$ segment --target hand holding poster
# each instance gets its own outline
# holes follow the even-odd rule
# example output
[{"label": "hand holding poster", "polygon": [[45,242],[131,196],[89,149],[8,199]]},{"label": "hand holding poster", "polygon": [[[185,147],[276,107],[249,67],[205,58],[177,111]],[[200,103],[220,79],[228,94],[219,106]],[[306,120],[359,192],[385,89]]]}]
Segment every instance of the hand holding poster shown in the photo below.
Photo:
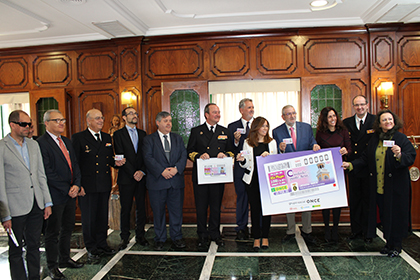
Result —
[{"label": "hand holding poster", "polygon": [[263,215],[268,215],[299,212],[324,209],[347,206],[347,199],[345,182],[343,170],[341,166],[342,162],[342,158],[339,152],[340,148],[321,149],[317,152],[310,151],[306,151],[273,155],[265,157],[257,157],[257,162],[261,195]]}]

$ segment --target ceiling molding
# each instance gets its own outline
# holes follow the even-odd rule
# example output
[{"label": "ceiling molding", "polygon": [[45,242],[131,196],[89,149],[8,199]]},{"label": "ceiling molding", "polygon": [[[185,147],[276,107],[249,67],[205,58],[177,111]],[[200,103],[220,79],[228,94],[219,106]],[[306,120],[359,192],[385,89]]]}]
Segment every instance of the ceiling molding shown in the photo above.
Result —
[{"label": "ceiling molding", "polygon": [[139,30],[141,34],[137,34],[137,35],[141,35],[146,34],[146,33],[149,28],[148,26],[124,5],[118,0],[104,0],[107,4],[132,24]]}]

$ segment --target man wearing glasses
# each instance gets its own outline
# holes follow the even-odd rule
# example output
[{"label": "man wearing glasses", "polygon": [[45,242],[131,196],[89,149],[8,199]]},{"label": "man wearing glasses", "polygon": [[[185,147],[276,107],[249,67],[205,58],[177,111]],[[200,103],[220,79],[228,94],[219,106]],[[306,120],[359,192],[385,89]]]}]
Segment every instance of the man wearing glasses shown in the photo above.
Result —
[{"label": "man wearing glasses", "polygon": [[46,133],[37,139],[42,153],[47,181],[53,203],[52,214],[48,220],[45,235],[45,245],[47,260],[47,264],[50,271],[50,277],[53,279],[66,279],[58,268],[79,268],[84,265],[70,258],[70,241],[75,222],[76,196],[85,194],[81,186],[81,175],[75,152],[71,142],[68,138],[61,136],[64,133],[66,120],[59,110],[48,110],[44,115],[43,121],[46,127]]},{"label": "man wearing glasses", "polygon": [[[353,172],[348,173],[349,183],[349,199],[351,226],[352,233],[349,239],[364,238],[366,243],[371,243],[374,236],[366,236],[367,232],[368,220],[369,194],[369,187],[368,189],[369,177],[367,168],[365,171],[357,173]],[[352,151],[348,156],[347,161],[352,161],[360,157],[365,149],[372,135],[374,134],[372,128],[375,116],[369,113],[368,112],[368,101],[366,97],[362,95],[359,95],[353,98],[353,107],[356,113],[355,115],[345,119],[343,122],[348,129],[352,147]]]},{"label": "man wearing glasses", "polygon": [[[40,279],[40,239],[43,221],[51,215],[52,200],[49,192],[40,150],[38,144],[27,137],[32,124],[29,117],[26,112],[19,110],[15,110],[9,116],[9,123],[11,131],[4,139],[0,140],[0,173],[2,176],[0,179],[0,217],[4,228],[11,236],[14,232],[17,244],[9,237],[9,258],[11,279],[15,280],[26,279]],[[23,241],[26,245],[26,271],[23,256]]]},{"label": "man wearing glasses", "polygon": [[[78,198],[80,208],[82,215],[82,226],[84,243],[88,252],[88,259],[92,261],[99,259],[101,254],[111,255],[117,252],[108,246],[107,240],[109,199],[112,183],[110,167],[114,167],[114,154],[111,137],[108,133],[100,132],[104,124],[104,118],[101,111],[94,109],[90,109],[86,115],[87,129],[73,135],[72,140],[73,145],[79,164],[82,178],[81,182],[86,195]],[[117,164],[122,162],[118,160]]]},{"label": "man wearing glasses", "polygon": [[134,196],[136,205],[136,242],[143,246],[148,245],[148,241],[144,238],[145,233],[144,229],[146,221],[145,198],[146,193],[145,174],[146,169],[142,152],[142,147],[143,139],[146,135],[146,132],[137,128],[138,119],[138,114],[134,108],[128,107],[122,111],[122,117],[127,125],[113,134],[115,154],[118,157],[123,156],[126,160],[125,164],[120,167],[119,170],[117,182],[119,186],[121,209],[121,234],[120,232],[121,242],[118,249],[123,250],[128,246],[130,234],[130,214]]},{"label": "man wearing glasses", "polygon": [[[279,153],[286,153],[300,151],[311,150],[316,151],[320,150],[320,146],[316,142],[310,125],[306,123],[296,121],[296,111],[292,105],[287,105],[282,108],[282,118],[286,122],[273,130],[273,136],[277,143],[279,143]],[[312,230],[311,223],[311,211],[302,212],[302,227],[301,234],[305,241],[314,243],[315,241],[311,234]],[[283,240],[284,241],[288,241],[295,238],[296,223],[295,220],[295,213],[286,213],[287,221],[287,233]]]}]

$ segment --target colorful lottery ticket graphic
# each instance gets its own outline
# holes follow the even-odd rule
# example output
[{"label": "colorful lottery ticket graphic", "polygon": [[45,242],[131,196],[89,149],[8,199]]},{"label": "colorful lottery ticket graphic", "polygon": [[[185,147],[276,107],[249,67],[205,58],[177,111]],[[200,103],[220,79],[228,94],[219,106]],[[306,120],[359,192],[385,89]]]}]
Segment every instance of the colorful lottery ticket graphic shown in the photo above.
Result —
[{"label": "colorful lottery ticket graphic", "polygon": [[265,172],[267,179],[270,197],[272,203],[284,202],[292,199],[331,192],[339,190],[336,180],[336,173],[332,159],[332,155],[331,151],[325,151],[291,159],[264,164]]},{"label": "colorful lottery ticket graphic", "polygon": [[226,176],[226,166],[224,165],[208,165],[204,166],[204,175],[205,177],[220,176]]}]

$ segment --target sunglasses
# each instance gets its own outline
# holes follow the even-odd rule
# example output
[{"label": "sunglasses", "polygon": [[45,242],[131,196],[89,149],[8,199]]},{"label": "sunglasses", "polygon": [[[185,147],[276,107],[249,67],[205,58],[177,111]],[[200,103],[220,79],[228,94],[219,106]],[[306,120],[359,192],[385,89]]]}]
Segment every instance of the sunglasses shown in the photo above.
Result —
[{"label": "sunglasses", "polygon": [[21,127],[27,127],[27,126],[31,127],[32,125],[32,123],[30,122],[19,122],[13,121],[11,122],[17,124]]}]

